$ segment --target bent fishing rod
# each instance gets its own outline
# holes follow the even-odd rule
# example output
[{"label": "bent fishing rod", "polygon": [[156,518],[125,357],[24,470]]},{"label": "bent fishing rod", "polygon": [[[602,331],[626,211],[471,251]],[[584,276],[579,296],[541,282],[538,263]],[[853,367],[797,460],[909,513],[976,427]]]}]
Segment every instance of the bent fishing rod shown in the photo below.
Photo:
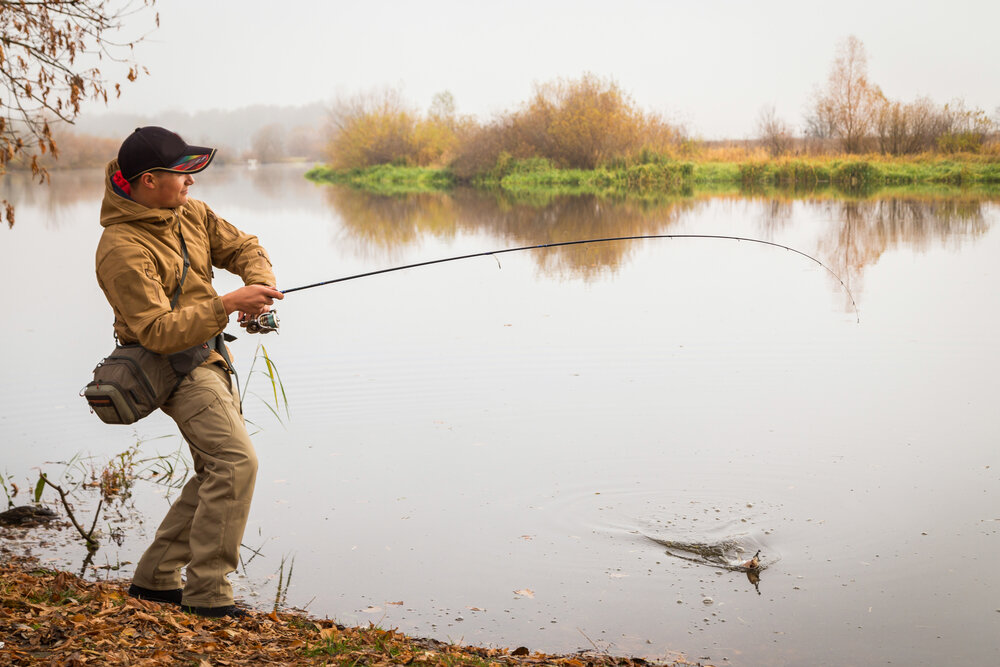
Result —
[{"label": "bent fishing rod", "polygon": [[789,246],[770,241],[741,236],[702,234],[656,234],[598,238],[540,244],[502,249],[454,256],[392,267],[360,273],[287,289],[280,291],[286,294],[332,284],[393,272],[449,262],[481,257],[493,256],[508,253],[577,245],[649,239],[701,239],[726,240],[755,243],[781,249],[795,253],[816,263],[832,275],[841,285],[849,297],[856,314],[858,323],[860,323],[860,315],[858,307],[851,291],[842,278],[828,266],[813,256]]}]

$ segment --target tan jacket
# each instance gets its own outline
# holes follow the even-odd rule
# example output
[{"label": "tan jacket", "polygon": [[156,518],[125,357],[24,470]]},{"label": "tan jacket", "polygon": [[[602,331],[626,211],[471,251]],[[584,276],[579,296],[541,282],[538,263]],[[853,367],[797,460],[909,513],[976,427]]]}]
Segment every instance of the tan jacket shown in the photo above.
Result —
[{"label": "tan jacket", "polygon": [[[222,331],[229,320],[220,298],[212,286],[213,265],[241,276],[245,284],[275,285],[275,280],[268,255],[255,236],[245,234],[213,213],[204,202],[190,199],[179,209],[150,209],[118,194],[112,186],[111,177],[119,168],[115,160],[107,168],[100,224],[105,227],[96,252],[97,280],[114,312],[114,328],[120,342],[141,344],[149,350],[163,354],[174,353],[205,342]],[[178,228],[183,235],[190,259],[190,265],[176,308],[171,310],[170,302],[181,278],[183,263]],[[213,351],[213,358],[221,358]]]}]

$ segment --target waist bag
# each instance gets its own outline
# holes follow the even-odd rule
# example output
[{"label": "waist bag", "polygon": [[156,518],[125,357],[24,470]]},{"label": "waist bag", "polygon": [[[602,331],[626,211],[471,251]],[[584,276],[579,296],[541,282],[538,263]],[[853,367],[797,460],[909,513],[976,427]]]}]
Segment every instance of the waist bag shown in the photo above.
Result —
[{"label": "waist bag", "polygon": [[92,410],[103,422],[111,424],[131,424],[148,415],[163,405],[187,374],[206,360],[212,349],[222,348],[221,335],[209,342],[171,355],[163,355],[152,352],[137,344],[116,346],[110,355],[102,360],[94,370],[94,379],[86,385],[82,393]]},{"label": "waist bag", "polygon": [[[206,360],[213,348],[219,351],[231,369],[234,369],[223,342],[236,339],[226,334],[219,334],[207,342],[170,355],[164,355],[153,352],[137,344],[116,345],[115,349],[95,367],[93,379],[81,392],[92,410],[103,422],[111,424],[131,424],[148,415],[163,405],[187,374]],[[171,301],[171,310],[176,307],[190,263],[185,243],[181,235],[180,240],[184,263],[184,267],[178,287]]]}]

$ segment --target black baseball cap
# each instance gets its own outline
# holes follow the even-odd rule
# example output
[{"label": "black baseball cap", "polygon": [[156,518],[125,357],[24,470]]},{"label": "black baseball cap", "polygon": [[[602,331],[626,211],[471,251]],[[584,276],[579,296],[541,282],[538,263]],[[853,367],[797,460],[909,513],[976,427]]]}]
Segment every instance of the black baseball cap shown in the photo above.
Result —
[{"label": "black baseball cap", "polygon": [[139,127],[123,141],[118,154],[118,165],[125,180],[130,180],[148,171],[161,170],[182,173],[197,173],[209,166],[217,150],[213,148],[188,145],[179,135],[164,128],[155,126]]}]

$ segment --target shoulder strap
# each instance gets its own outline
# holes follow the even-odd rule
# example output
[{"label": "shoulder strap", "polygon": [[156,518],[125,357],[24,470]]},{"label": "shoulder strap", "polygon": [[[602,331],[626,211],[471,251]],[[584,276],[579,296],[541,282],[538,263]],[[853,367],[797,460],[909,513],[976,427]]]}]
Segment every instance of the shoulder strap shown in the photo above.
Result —
[{"label": "shoulder strap", "polygon": [[[183,262],[183,268],[181,277],[177,288],[171,299],[171,311],[175,308],[181,293],[183,284],[190,265],[190,259],[183,236],[178,225],[178,232],[182,254]],[[121,346],[116,332],[113,328],[113,336],[115,340],[116,346]]]},{"label": "shoulder strap", "polygon": [[183,284],[190,265],[190,259],[183,236],[178,225],[178,232],[183,260],[183,268],[181,277],[177,288],[171,300],[171,311],[175,308],[180,296]]}]

